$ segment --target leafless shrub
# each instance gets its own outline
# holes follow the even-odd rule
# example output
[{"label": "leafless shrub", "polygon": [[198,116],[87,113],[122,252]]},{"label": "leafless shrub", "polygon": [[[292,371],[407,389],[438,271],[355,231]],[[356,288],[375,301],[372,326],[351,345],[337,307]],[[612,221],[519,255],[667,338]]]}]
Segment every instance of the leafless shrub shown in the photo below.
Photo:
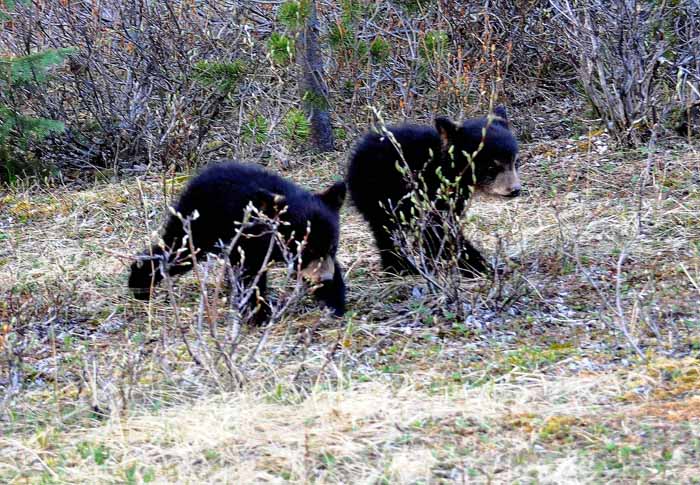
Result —
[{"label": "leafless shrub", "polygon": [[[330,117],[340,146],[372,120],[364,106],[375,105],[394,119],[427,119],[437,112],[460,118],[481,112],[491,103],[491,95],[516,109],[523,120],[519,131],[530,136],[548,132],[537,115],[555,94],[580,95],[573,87],[576,78],[581,77],[586,95],[624,142],[637,143],[671,109],[678,117],[677,129],[687,134],[697,112],[698,52],[698,7],[696,2],[653,3],[636,0],[596,1],[579,4],[563,0],[485,2],[442,0],[438,2],[317,1],[319,37],[327,80]],[[18,4],[0,33],[0,49],[13,56],[60,47],[78,48],[67,69],[57,70],[50,89],[31,89],[28,107],[36,115],[64,122],[67,132],[35,147],[39,159],[63,167],[87,168],[95,166],[115,168],[176,167],[198,164],[221,156],[252,160],[274,157],[286,163],[289,147],[284,133],[297,123],[300,98],[296,83],[300,75],[299,62],[276,63],[271,37],[286,31],[279,18],[279,4],[248,2],[159,2],[107,0],[98,4],[89,1]]]},{"label": "leafless shrub", "polygon": [[490,105],[490,86],[499,88],[497,94],[522,104],[529,104],[533,99],[541,97],[547,88],[563,89],[573,79],[574,73],[564,46],[557,40],[557,33],[548,24],[553,9],[547,0],[538,0],[525,2],[509,0],[496,2],[477,2],[450,0],[441,0],[440,13],[446,21],[459,61],[463,64],[459,70],[465,74],[473,72],[479,81],[480,105],[477,109],[482,111]]},{"label": "leafless shrub", "polygon": [[5,51],[18,56],[56,46],[75,46],[77,50],[66,70],[56,72],[53,84],[57,89],[33,92],[32,107],[38,114],[66,122],[67,133],[54,139],[55,147],[43,149],[49,161],[63,167],[118,167],[145,164],[159,166],[181,166],[195,164],[208,153],[227,149],[225,142],[213,136],[229,108],[238,104],[241,94],[252,88],[246,76],[256,69],[256,63],[249,62],[252,39],[237,23],[239,16],[236,4],[202,4],[194,6],[187,2],[150,2],[139,0],[125,3],[110,0],[97,4],[88,1],[68,2],[18,3],[11,15],[12,22],[3,32],[0,43]]},{"label": "leafless shrub", "polygon": [[[548,1],[520,2],[514,1],[488,2],[442,0],[438,2],[319,2],[327,37],[329,82],[336,112],[344,127],[364,126],[371,121],[371,115],[360,109],[367,105],[376,106],[396,119],[424,120],[438,112],[462,119],[482,112],[490,105],[493,92],[502,103],[526,109],[518,116],[529,119],[534,117],[530,107],[539,106],[554,92],[568,91],[575,74],[569,59],[554,30],[548,25],[552,9]],[[522,125],[537,126],[542,122],[532,120]]]},{"label": "leafless shrub", "polygon": [[[675,86],[676,102],[679,112],[674,121],[676,130],[683,136],[689,137],[700,132],[700,41],[700,2],[686,2],[679,5],[681,14],[669,17],[669,27],[673,33],[673,68],[668,75],[673,76],[675,73]],[[668,82],[672,84],[673,79]]]},{"label": "leafless shrub", "polygon": [[0,328],[0,344],[2,373],[0,376],[3,393],[0,409],[4,409],[14,396],[18,393],[22,386],[24,359],[25,354],[30,348],[31,340],[27,334],[29,322],[23,321],[27,316],[27,308],[31,305],[30,301],[21,302],[19,298],[10,294],[3,304],[3,312],[10,318]]},{"label": "leafless shrub", "polygon": [[681,64],[688,63],[697,42],[681,42],[675,32],[696,31],[698,5],[632,0],[616,0],[612,2],[592,1],[578,4],[565,0],[549,0],[556,11],[563,39],[572,55],[584,92],[611,132],[624,144],[640,145],[660,121],[664,121],[671,110],[672,98],[664,87],[668,80],[663,73],[673,66],[668,56],[680,56],[680,63],[675,67],[679,77],[679,101],[688,107],[686,82],[690,70]]}]

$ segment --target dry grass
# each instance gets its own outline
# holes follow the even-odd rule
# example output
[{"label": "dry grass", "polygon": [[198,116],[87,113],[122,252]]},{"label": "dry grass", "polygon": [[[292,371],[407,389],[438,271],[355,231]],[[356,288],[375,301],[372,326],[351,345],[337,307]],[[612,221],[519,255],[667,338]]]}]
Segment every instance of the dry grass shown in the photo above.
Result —
[{"label": "dry grass", "polygon": [[[419,280],[382,278],[366,226],[351,207],[344,210],[340,260],[348,272],[350,315],[341,321],[329,321],[311,302],[293,310],[272,332],[257,358],[240,365],[247,382],[241,390],[222,390],[186,353],[173,323],[172,307],[162,290],[149,307],[130,300],[126,292],[126,264],[148,239],[141,197],[147,202],[150,231],[159,226],[163,203],[161,181],[101,183],[80,187],[12,189],[0,199],[0,290],[7,301],[0,306],[2,344],[21,337],[28,348],[22,359],[24,390],[7,402],[0,423],[0,481],[14,483],[176,482],[463,483],[692,483],[700,474],[700,313],[697,302],[700,296],[700,155],[694,147],[661,148],[652,154],[612,152],[602,134],[590,139],[550,142],[525,147],[523,171],[527,192],[512,203],[479,198],[472,204],[472,238],[491,255],[501,245],[511,262],[499,294],[486,282],[470,283],[463,288],[472,303],[470,318],[458,322],[431,301]],[[316,190],[338,173],[338,157],[300,160],[285,174]],[[181,278],[177,290],[182,319],[194,322],[199,308],[194,279]],[[241,346],[244,355],[258,344],[260,331],[253,328]],[[7,375],[0,370],[0,387],[9,390]]]},{"label": "dry grass", "polygon": [[[431,478],[432,473],[445,474],[445,478],[456,478],[469,471],[487,475],[502,474],[501,478],[515,478],[532,464],[527,463],[511,468],[509,448],[515,453],[539,453],[527,444],[529,434],[507,424],[510,416],[520,413],[570,414],[586,415],[600,407],[595,401],[602,395],[616,393],[616,379],[610,376],[562,379],[555,382],[538,379],[525,387],[505,384],[449,393],[426,394],[409,385],[394,389],[378,383],[365,383],[346,390],[316,390],[299,404],[280,405],[246,393],[216,397],[177,407],[164,413],[114,421],[94,429],[76,431],[65,436],[60,449],[75,449],[83,442],[103,445],[110,450],[109,464],[98,469],[76,466],[81,462],[64,464],[67,482],[85,482],[93,478],[107,481],[132,463],[144,469],[155,469],[157,476],[166,481],[194,482],[198,478],[213,482],[248,483],[286,478],[299,483],[313,477],[321,483],[345,481],[352,476],[355,483],[374,483],[383,477],[392,482],[410,483]],[[36,466],[35,457],[16,443],[9,443],[17,469]],[[550,407],[542,403],[551,395],[561,396],[564,403]],[[541,470],[551,472],[568,457],[563,454]],[[580,478],[585,476],[586,468],[577,464],[567,473]],[[500,429],[499,436],[490,436],[495,427]],[[46,460],[54,453],[45,449]]]}]

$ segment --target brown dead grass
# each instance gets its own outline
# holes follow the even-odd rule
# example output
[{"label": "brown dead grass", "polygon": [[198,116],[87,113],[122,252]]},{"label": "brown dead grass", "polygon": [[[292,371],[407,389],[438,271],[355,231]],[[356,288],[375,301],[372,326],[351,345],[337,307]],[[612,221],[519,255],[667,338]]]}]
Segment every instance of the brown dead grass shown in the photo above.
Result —
[{"label": "brown dead grass", "polygon": [[673,422],[687,423],[700,420],[700,396],[696,395],[684,400],[675,402],[666,402],[643,405],[635,411],[632,415],[640,416],[660,418],[666,421]]}]

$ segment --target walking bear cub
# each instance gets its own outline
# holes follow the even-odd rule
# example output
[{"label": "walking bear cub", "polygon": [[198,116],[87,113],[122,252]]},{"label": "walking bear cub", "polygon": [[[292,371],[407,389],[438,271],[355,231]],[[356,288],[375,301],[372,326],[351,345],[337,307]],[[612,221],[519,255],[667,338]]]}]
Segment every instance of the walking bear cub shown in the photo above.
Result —
[{"label": "walking bear cub", "polygon": [[[190,216],[196,210],[200,216],[191,222],[192,244],[199,250],[198,259],[204,253],[220,252],[221,245],[229,244],[236,234],[249,202],[270,216],[278,214],[285,223],[280,226],[279,232],[291,251],[296,254],[297,244],[305,238],[309,226],[308,238],[301,255],[301,269],[303,276],[319,286],[314,291],[315,298],[333,311],[337,317],[345,312],[345,287],[341,270],[335,258],[339,240],[339,211],[347,194],[344,182],[336,183],[323,192],[314,194],[258,166],[228,162],[208,167],[192,180],[184,190],[175,208],[184,217]],[[260,270],[269,246],[271,234],[260,224],[246,229],[230,254],[233,265],[239,262],[239,248],[244,251],[244,277],[250,282]],[[163,249],[155,244],[150,250],[156,259],[148,261],[137,261],[132,264],[128,283],[136,298],[146,300],[151,297],[151,287],[163,279],[157,256],[163,257]],[[170,254],[183,247],[184,228],[180,219],[172,214],[166,224],[162,238]],[[185,273],[192,268],[189,252],[189,244],[185,244],[177,262],[166,265],[170,275]],[[258,289],[263,302],[266,289],[265,273],[258,281]],[[282,261],[282,251],[276,244],[270,258],[275,261]],[[265,318],[269,309],[264,302],[255,318],[260,320]],[[286,205],[286,211],[280,212]]]},{"label": "walking bear cub", "polygon": [[[497,106],[492,116],[470,119],[459,125],[444,117],[435,118],[434,128],[429,126],[403,125],[388,128],[403,154],[403,161],[393,141],[383,134],[369,133],[359,140],[350,159],[347,176],[347,184],[353,203],[370,225],[385,270],[394,273],[416,272],[408,260],[397,253],[392,235],[399,227],[395,217],[388,212],[390,206],[410,221],[413,205],[410,195],[413,190],[407,176],[397,170],[397,165],[407,165],[414,179],[421,175],[428,200],[435,200],[441,184],[440,176],[456,182],[459,176],[459,190],[456,202],[457,210],[462,211],[473,190],[505,197],[516,197],[521,191],[517,165],[518,144],[510,129],[505,108]],[[462,256],[458,266],[473,275],[485,273],[489,268],[481,254],[467,240],[459,241]],[[437,248],[444,235],[438,215],[425,238],[428,253],[437,254]]]}]

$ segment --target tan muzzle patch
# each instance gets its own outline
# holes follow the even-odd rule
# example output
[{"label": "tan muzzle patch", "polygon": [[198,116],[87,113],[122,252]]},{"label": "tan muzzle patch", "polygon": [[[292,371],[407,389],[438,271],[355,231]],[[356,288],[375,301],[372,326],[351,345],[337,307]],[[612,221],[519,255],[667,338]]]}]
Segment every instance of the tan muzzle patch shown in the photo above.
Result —
[{"label": "tan muzzle patch", "polygon": [[312,261],[307,267],[300,271],[303,278],[314,284],[318,284],[323,282],[332,280],[334,276],[335,265],[333,260],[330,256],[325,258]]},{"label": "tan muzzle patch", "polygon": [[516,195],[521,191],[521,186],[519,176],[517,169],[514,167],[498,174],[492,183],[486,188],[486,192],[496,195],[507,197]]}]

